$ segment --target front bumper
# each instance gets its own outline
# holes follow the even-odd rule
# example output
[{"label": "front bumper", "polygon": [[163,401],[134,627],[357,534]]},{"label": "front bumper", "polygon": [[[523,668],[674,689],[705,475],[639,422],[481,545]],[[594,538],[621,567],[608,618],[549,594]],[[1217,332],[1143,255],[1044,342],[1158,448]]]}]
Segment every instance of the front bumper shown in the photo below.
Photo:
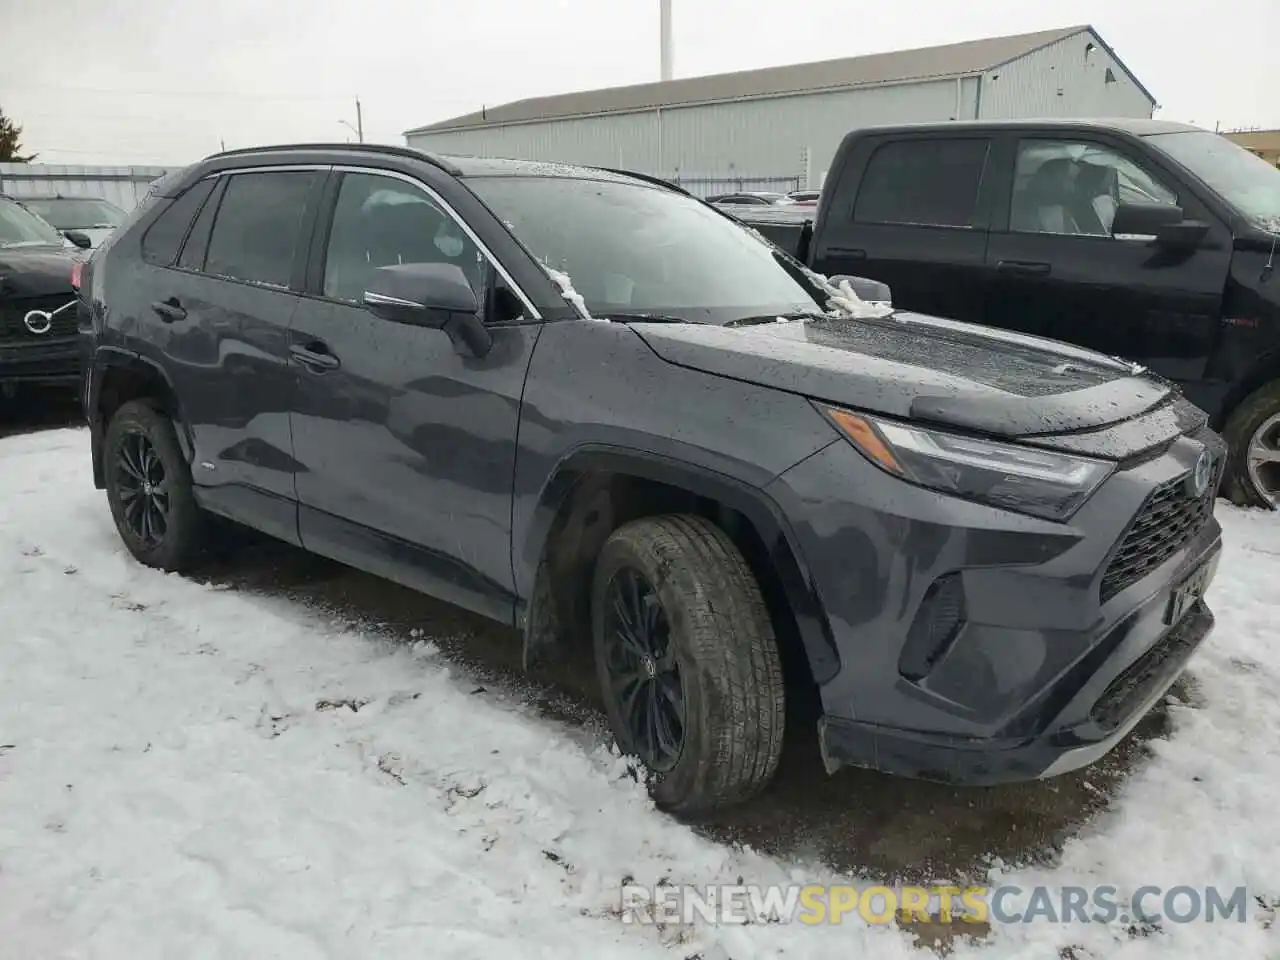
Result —
[{"label": "front bumper", "polygon": [[829,772],[845,764],[868,767],[899,775],[949,783],[978,786],[1051,777],[1092,764],[1111,751],[1158,702],[1175,681],[1198,645],[1207,637],[1215,622],[1210,610],[1201,602],[1181,621],[1135,659],[1129,660],[1131,647],[1116,652],[1107,665],[1078,688],[1069,705],[1055,717],[1050,710],[1042,720],[1047,732],[1029,739],[962,740],[909,731],[884,729],[836,717],[823,717],[819,727],[820,747]]},{"label": "front bumper", "polygon": [[[819,594],[840,667],[820,688],[825,712],[818,731],[828,770],[847,764],[930,780],[979,785],[1051,776],[1092,763],[1116,745],[1167,691],[1214,623],[1202,597],[1182,608],[1170,599],[1193,574],[1207,587],[1220,555],[1220,526],[1209,514],[1174,552],[1104,599],[1102,583],[1119,543],[1153,491],[1186,476],[1206,443],[1222,458],[1222,442],[1208,433],[1179,439],[1161,456],[1113,475],[1067,524],[1056,524],[945,496],[903,483],[872,466],[843,440],[775,479],[768,492],[786,510]],[[949,629],[935,634],[918,626],[937,622],[938,585],[946,584]]]},{"label": "front bumper", "polygon": [[0,383],[22,383],[77,386],[81,383],[84,358],[84,349],[80,336],[74,336],[45,341],[0,345]]}]

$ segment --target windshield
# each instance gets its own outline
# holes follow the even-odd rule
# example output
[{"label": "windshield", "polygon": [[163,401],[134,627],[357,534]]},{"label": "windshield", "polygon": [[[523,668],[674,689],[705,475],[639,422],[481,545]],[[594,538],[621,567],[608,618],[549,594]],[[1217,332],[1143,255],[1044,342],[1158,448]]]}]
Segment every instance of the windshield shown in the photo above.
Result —
[{"label": "windshield", "polygon": [[64,245],[63,237],[50,225],[18,204],[8,200],[0,199],[0,247],[35,244],[51,244]]},{"label": "windshield", "polygon": [[125,216],[123,211],[106,201],[92,198],[35,198],[22,200],[24,205],[60,230],[103,228],[113,228],[121,223]]},{"label": "windshield", "polygon": [[1222,136],[1206,131],[1188,131],[1148,136],[1148,141],[1201,178],[1206,184],[1247,218],[1264,229],[1280,234],[1280,170],[1249,151]]},{"label": "windshield", "polygon": [[801,280],[786,269],[777,251],[745,229],[696,200],[674,191],[631,183],[548,177],[477,177],[465,181],[543,264],[568,275],[592,315],[608,317],[610,313],[646,313],[721,324],[761,315],[822,312],[822,307]]}]

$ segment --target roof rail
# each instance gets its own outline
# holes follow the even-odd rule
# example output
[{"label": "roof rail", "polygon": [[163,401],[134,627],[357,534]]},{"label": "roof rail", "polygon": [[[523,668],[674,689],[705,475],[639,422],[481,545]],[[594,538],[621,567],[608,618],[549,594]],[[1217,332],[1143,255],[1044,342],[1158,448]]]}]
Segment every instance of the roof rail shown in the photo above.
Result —
[{"label": "roof rail", "polygon": [[623,169],[604,167],[596,167],[593,169],[599,169],[607,172],[625,176],[665,188],[699,199],[678,184],[655,175],[651,175]]},{"label": "roof rail", "polygon": [[418,160],[423,160],[455,176],[462,175],[462,170],[443,157],[413,148],[395,145],[365,143],[361,144],[341,143],[291,143],[242,148],[224,151],[210,155],[207,159],[248,155],[281,151],[315,150],[378,153]]}]

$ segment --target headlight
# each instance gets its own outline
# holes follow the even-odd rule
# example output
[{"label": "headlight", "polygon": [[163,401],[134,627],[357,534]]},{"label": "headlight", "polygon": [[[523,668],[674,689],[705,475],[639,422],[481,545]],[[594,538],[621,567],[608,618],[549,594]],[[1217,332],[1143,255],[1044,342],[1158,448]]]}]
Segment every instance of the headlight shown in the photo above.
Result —
[{"label": "headlight", "polygon": [[890,473],[921,486],[1056,521],[1067,520],[1116,467],[1109,462],[965,436],[874,418],[836,408],[818,407],[870,461]]}]

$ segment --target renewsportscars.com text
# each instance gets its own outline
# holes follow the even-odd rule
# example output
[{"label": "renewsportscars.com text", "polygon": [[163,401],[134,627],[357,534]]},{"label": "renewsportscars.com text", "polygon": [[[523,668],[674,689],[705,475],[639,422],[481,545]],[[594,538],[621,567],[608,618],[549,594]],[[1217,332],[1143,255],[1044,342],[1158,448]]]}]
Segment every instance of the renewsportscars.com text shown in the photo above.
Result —
[{"label": "renewsportscars.com text", "polygon": [[1015,886],[927,886],[778,885],[647,886],[631,884],[622,888],[621,918],[624,923],[712,924],[776,923],[837,924],[854,919],[873,924],[936,920],[994,924],[1047,923],[1139,923],[1246,922],[1250,902],[1246,888],[1140,886],[1126,895],[1114,886],[1019,887]]}]

